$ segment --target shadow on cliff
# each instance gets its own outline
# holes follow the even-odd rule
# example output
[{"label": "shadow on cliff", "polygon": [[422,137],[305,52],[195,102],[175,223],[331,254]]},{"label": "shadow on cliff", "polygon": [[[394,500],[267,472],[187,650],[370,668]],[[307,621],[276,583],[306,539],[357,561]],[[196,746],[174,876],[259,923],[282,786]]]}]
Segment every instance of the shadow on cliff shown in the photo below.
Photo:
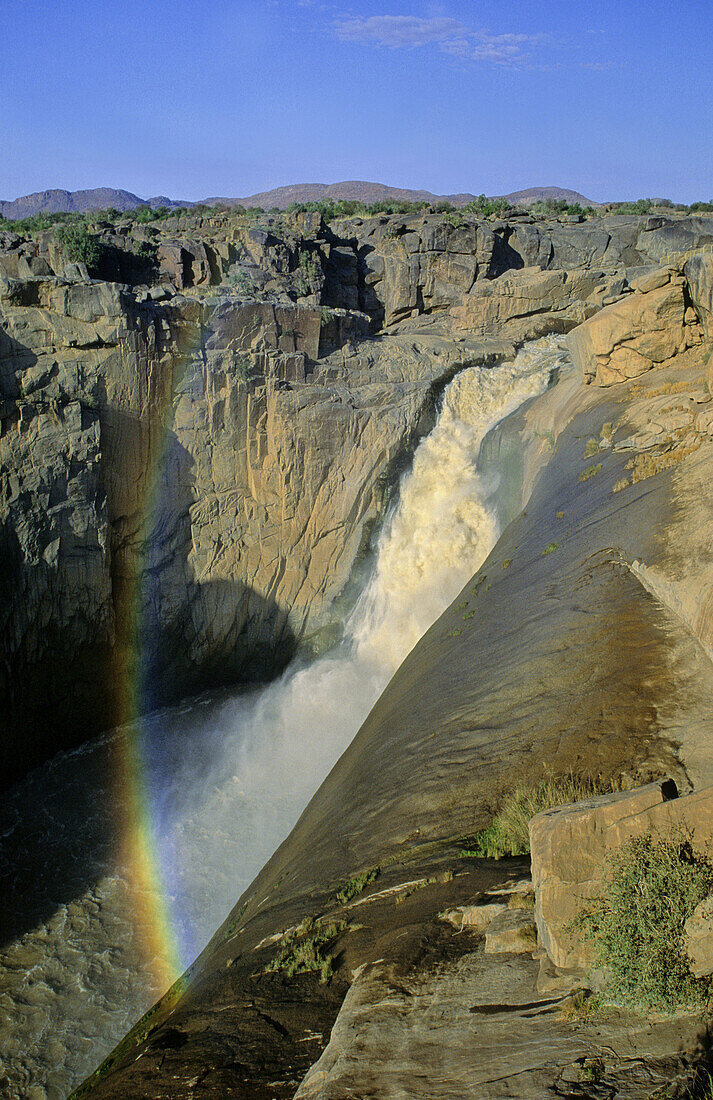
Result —
[{"label": "shadow on cliff", "polygon": [[[220,521],[217,496],[197,489],[194,459],[171,430],[162,433],[160,446],[144,456],[143,466],[149,471],[141,494],[133,501],[134,514],[118,516],[111,500],[121,499],[122,463],[108,463],[107,485],[112,533],[112,586],[118,650],[124,652],[119,664],[137,696],[141,710],[150,710],[204,689],[268,681],[280,673],[295,654],[296,642],[285,609],[244,582],[219,573],[234,570],[238,556],[230,545],[229,516]],[[138,419],[111,408],[106,415],[106,434],[122,441],[114,450],[129,454],[141,440],[144,427]],[[116,714],[121,716],[123,703],[117,699]],[[208,545],[193,545],[202,536]]]},{"label": "shadow on cliff", "polygon": [[[88,621],[71,606],[64,606],[62,622],[53,598],[62,591],[64,563],[60,552],[54,577],[47,561],[27,562],[14,529],[0,528],[0,697],[4,787],[17,782],[0,807],[0,943],[6,943],[45,920],[111,873],[117,840],[116,777],[106,735],[92,744],[88,739],[133,717],[206,690],[264,683],[282,671],[296,650],[286,610],[242,581],[227,578],[203,579],[195,574],[192,559],[191,509],[203,505],[195,484],[194,461],[172,431],[161,433],[160,454],[145,448],[146,424],[107,406],[102,411],[102,438],[106,441],[104,489],[108,498],[114,623]],[[138,463],[143,475],[133,514],[121,514]],[[27,628],[29,597],[35,592],[39,606],[30,609],[32,631]],[[188,706],[169,719],[179,725]]]}]

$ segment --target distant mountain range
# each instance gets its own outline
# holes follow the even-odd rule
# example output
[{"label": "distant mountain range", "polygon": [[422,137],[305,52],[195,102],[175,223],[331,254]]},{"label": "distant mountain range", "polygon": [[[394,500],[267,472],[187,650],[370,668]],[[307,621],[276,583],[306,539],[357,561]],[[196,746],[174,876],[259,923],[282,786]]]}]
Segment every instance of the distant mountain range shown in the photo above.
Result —
[{"label": "distant mountain range", "polygon": [[[291,204],[333,199],[355,200],[367,204],[388,200],[414,202],[421,201],[432,203],[447,201],[456,206],[461,206],[473,200],[474,194],[467,193],[436,195],[428,191],[399,188],[361,181],[346,181],[333,184],[299,184],[282,187],[241,198],[213,197],[202,200],[209,205],[220,204],[285,208]],[[125,190],[109,188],[96,188],[87,190],[71,191],[54,189],[23,196],[11,201],[0,201],[0,214],[7,219],[14,220],[42,213],[70,212],[83,213],[91,210],[113,208],[123,211],[131,210],[140,205],[179,207],[191,207],[197,203],[174,200],[161,196],[143,199]],[[525,189],[502,196],[513,204],[528,205],[547,198],[564,200],[590,206],[601,205],[570,189],[551,186]]]},{"label": "distant mountain range", "polygon": [[0,201],[0,214],[7,219],[13,220],[28,217],[42,213],[56,213],[61,212],[84,213],[92,210],[114,208],[120,211],[132,210],[141,205],[178,207],[195,205],[193,203],[176,201],[163,196],[143,199],[126,190],[110,188],[96,188],[85,190],[71,191],[54,189],[23,196],[11,201]]}]

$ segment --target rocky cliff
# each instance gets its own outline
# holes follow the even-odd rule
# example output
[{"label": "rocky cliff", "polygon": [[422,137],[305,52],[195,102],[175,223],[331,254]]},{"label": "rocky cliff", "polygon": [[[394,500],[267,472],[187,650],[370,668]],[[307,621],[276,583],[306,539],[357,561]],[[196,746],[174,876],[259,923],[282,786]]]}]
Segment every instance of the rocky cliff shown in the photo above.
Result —
[{"label": "rocky cliff", "polygon": [[[496,223],[439,230],[428,220],[391,219],[338,227],[362,309],[385,334],[305,363],[305,379],[289,382],[290,401],[319,380],[352,388],[408,351],[415,375],[448,352],[448,371],[488,349],[496,356],[543,332],[567,332],[572,361],[546,393],[504,422],[483,444],[482,458],[510,471],[503,490],[510,522],[483,567],[407,658],[290,836],[274,855],[192,969],[130,1036],[87,1090],[97,1097],[294,1096],[335,1100],[352,1096],[483,1097],[562,1095],[642,1097],[679,1080],[681,1090],[706,1027],[696,1014],[652,1021],[621,1010],[593,1022],[571,1010],[572,983],[533,954],[535,932],[527,862],[477,860],[462,840],[487,822],[512,786],[575,772],[629,787],[671,775],[683,792],[713,783],[711,510],[707,490],[713,458],[711,226],[698,220],[604,219],[580,224]],[[334,969],[326,985],[315,972],[290,974],[286,961],[298,946]]]},{"label": "rocky cliff", "polygon": [[[394,479],[420,434],[431,424],[438,390],[463,364],[507,359],[524,339],[567,330],[630,291],[628,276],[713,241],[713,224],[700,219],[617,218],[549,223],[522,216],[511,223],[435,215],[341,220],[329,226],[311,214],[254,220],[226,215],[138,224],[125,217],[99,226],[100,256],[92,279],[83,263],[71,263],[51,230],[25,237],[5,231],[0,241],[1,494],[0,499],[3,736],[9,779],[48,754],[124,717],[121,695],[140,667],[144,706],[211,684],[248,681],[272,676],[301,644],[318,648],[334,637],[350,596],[350,580],[384,511]],[[698,340],[699,321],[686,304],[680,324]]]}]

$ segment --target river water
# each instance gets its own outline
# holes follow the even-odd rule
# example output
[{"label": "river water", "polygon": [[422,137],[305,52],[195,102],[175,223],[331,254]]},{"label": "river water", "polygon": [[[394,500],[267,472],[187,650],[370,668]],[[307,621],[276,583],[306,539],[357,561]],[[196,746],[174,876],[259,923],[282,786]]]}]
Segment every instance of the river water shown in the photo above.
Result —
[{"label": "river water", "polygon": [[[496,470],[479,471],[477,459],[482,437],[503,417],[546,388],[552,370],[566,359],[559,342],[552,336],[524,347],[512,364],[463,370],[447,387],[435,428],[419,445],[376,546],[372,571],[351,615],[340,647],[308,664],[296,662],[275,683],[247,694],[202,697],[151,715],[142,725],[148,748],[147,788],[152,807],[157,858],[163,870],[163,898],[185,966],[194,958],[298,818],[305,805],[352,738],[400,662],[483,562],[498,536],[498,476]],[[122,816],[112,770],[118,743],[129,731],[117,729],[71,752],[58,755],[11,791],[0,811],[0,1094],[10,1100],[64,1100],[163,991],[156,977],[162,961],[147,950],[140,917],[151,908],[117,854],[117,822]]]}]

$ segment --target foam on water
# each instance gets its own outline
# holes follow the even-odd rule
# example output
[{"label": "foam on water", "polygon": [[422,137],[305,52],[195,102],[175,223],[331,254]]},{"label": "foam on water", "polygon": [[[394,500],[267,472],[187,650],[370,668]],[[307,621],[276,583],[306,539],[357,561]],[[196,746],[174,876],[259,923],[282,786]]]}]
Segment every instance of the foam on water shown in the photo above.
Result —
[{"label": "foam on water", "polygon": [[[447,387],[437,425],[418,448],[378,542],[372,574],[355,607],[339,648],[309,664],[297,663],[269,687],[228,699],[206,698],[153,715],[148,723],[150,797],[154,803],[158,850],[175,931],[186,958],[198,952],[298,818],[305,805],[352,738],[400,662],[486,558],[498,535],[497,476],[478,473],[477,454],[485,433],[521,403],[545,390],[552,368],[565,358],[556,339],[550,337],[522,349],[513,364],[464,370]],[[61,1100],[98,1062],[157,997],[152,960],[144,959],[132,915],[142,911],[114,854],[108,761],[114,732],[41,768],[10,794],[1,829],[0,868],[7,905],[0,943],[0,1085],[9,1098]]]}]

